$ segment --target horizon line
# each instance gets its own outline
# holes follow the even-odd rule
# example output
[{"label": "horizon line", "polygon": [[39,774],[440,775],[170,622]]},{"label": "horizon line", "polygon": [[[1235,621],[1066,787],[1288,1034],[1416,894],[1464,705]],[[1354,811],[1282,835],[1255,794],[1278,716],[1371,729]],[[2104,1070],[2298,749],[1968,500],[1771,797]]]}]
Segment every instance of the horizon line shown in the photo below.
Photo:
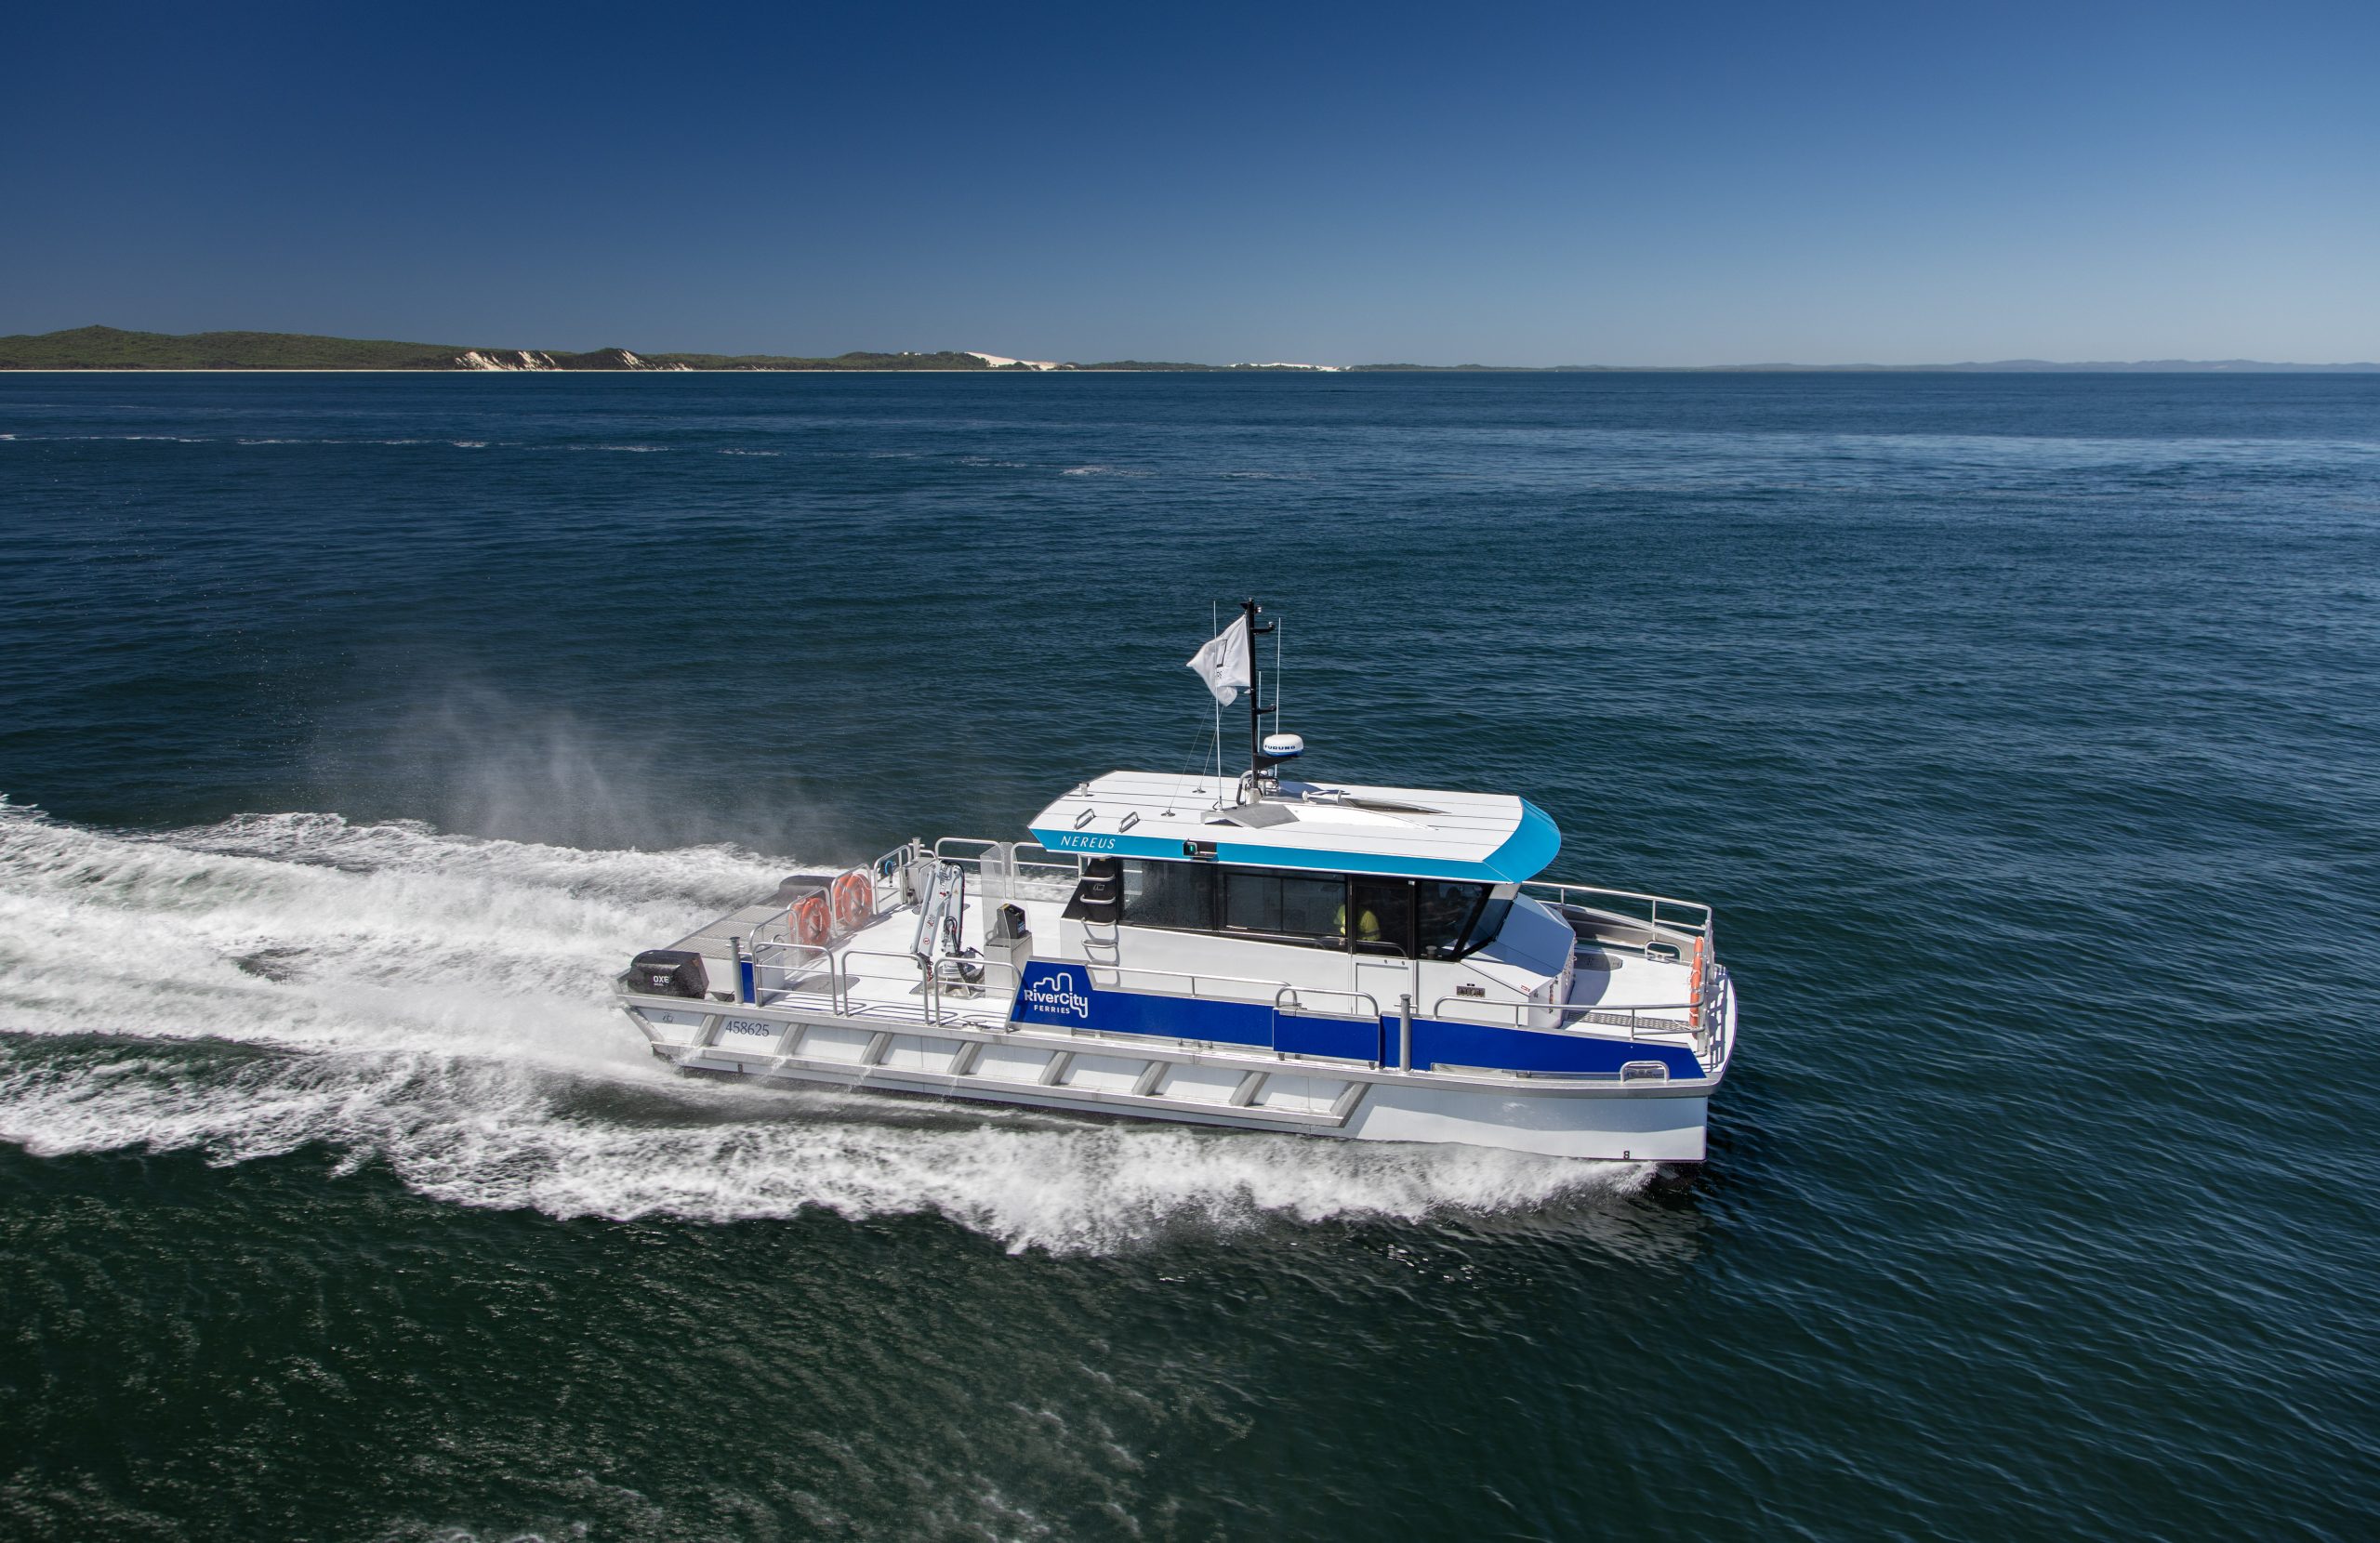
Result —
[{"label": "horizon line", "polygon": [[[242,329],[214,329],[179,335],[94,325],[0,336],[0,344],[50,345],[55,350],[78,335],[107,334],[117,357],[78,364],[72,354],[16,363],[0,357],[0,369],[17,373],[419,373],[447,368],[576,372],[644,367],[647,361],[665,369],[715,373],[739,371],[812,372],[843,360],[951,359],[955,365],[939,373],[1371,373],[1406,371],[1436,373],[2380,373],[2380,360],[2274,361],[2240,357],[2211,359],[2057,360],[2030,356],[1897,363],[1860,361],[1818,363],[1774,360],[1704,363],[1432,363],[1395,360],[1332,364],[1274,358],[1218,364],[1197,361],[1116,357],[1084,360],[1027,359],[976,349],[898,350],[848,349],[839,355],[731,354],[697,349],[631,349],[610,344],[592,349],[522,349]],[[136,363],[140,341],[183,345],[218,338],[420,350],[428,356],[455,350],[454,361],[342,364],[310,361],[291,367],[245,360],[217,364],[186,363]],[[938,367],[888,364],[883,373]],[[866,371],[867,364],[840,365],[845,374]],[[981,364],[955,364],[961,358],[982,361]],[[608,355],[617,363],[594,363]],[[495,363],[518,358],[520,365]]]}]

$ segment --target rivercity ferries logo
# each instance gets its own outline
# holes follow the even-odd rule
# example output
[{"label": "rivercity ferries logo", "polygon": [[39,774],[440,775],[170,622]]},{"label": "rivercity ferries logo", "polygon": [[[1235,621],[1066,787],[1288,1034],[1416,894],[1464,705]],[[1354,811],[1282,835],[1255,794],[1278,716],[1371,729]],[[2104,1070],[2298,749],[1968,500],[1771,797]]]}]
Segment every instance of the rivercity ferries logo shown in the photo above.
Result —
[{"label": "rivercity ferries logo", "polygon": [[1024,982],[1020,993],[1020,1017],[1026,1009],[1039,1015],[1069,1016],[1089,1022],[1091,1002],[1087,988],[1078,985],[1071,969],[1036,971]]}]

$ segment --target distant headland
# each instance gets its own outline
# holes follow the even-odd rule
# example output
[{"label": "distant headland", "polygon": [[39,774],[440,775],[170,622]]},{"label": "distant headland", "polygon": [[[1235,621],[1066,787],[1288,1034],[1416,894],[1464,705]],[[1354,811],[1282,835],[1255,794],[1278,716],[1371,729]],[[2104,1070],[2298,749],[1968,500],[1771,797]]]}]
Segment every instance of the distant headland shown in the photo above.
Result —
[{"label": "distant headland", "polygon": [[586,352],[350,338],[289,333],[224,332],[170,335],[94,325],[43,334],[0,336],[0,370],[44,371],[790,372],[1058,372],[1464,373],[2380,373],[2380,363],[2309,364],[2238,360],[2062,363],[2030,359],[1931,364],[1802,364],[1783,363],[1692,366],[1629,365],[1505,366],[1473,363],[1440,365],[1402,363],[1330,365],[1278,362],[1220,364],[1129,360],[1089,363],[1025,360],[970,350],[922,352],[849,352],[830,357],[639,352],[614,347]]}]

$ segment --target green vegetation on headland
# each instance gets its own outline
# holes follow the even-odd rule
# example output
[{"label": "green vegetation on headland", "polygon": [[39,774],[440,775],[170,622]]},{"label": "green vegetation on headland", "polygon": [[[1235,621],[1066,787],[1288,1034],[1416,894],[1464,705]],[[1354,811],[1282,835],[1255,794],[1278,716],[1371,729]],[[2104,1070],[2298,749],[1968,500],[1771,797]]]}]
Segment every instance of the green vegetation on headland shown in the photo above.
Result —
[{"label": "green vegetation on headland", "polygon": [[218,332],[177,336],[92,326],[41,335],[0,337],[0,367],[19,369],[146,369],[167,370],[250,369],[448,369],[460,350],[411,342],[328,338],[303,335],[249,332]]},{"label": "green vegetation on headland", "polygon": [[298,334],[217,332],[177,336],[92,326],[46,334],[0,336],[0,370],[419,370],[423,371],[874,370],[984,370],[990,367],[974,354],[946,352],[919,354],[856,352],[827,359],[699,354],[641,355],[618,348],[579,352],[344,338]]},{"label": "green vegetation on headland", "polygon": [[[850,352],[827,358],[694,353],[639,353],[617,348],[578,352],[341,338],[300,334],[229,332],[169,335],[92,326],[43,334],[0,336],[0,370],[577,371],[952,371],[1002,373],[1157,371],[1312,373],[1323,366],[1283,363],[1220,365],[1174,362],[1120,361],[1082,363],[999,363],[973,352]],[[1342,366],[1346,372],[1517,373],[1595,373],[1644,369],[1673,373],[2029,372],[2227,373],[2380,371],[2375,363],[2294,364],[2244,361],[2061,363],[2034,360],[1926,365],[1804,365],[1778,363],[1717,366],[1514,366],[1381,363]]]}]

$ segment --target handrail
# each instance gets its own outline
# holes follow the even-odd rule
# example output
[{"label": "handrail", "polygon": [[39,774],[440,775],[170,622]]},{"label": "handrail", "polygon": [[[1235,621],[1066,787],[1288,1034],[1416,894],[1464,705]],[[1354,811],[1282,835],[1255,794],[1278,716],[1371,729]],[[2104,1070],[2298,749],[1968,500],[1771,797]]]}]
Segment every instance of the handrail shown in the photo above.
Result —
[{"label": "handrail", "polygon": [[[920,843],[915,837],[883,852],[857,870],[868,875],[871,884],[871,919],[878,909],[897,908],[902,900],[901,877],[906,866],[919,855]],[[888,898],[893,904],[887,908]]]},{"label": "handrail", "polygon": [[[1012,1007],[1002,1018],[1012,1017],[1014,997],[1021,988],[1022,969],[1008,960],[980,956],[944,956],[926,975],[926,988],[932,1022],[943,1022],[945,996],[969,1000],[1005,994]],[[978,980],[951,979],[954,971],[977,970]],[[1007,976],[1006,985],[993,983],[996,974]]]},{"label": "handrail", "polygon": [[1712,909],[1707,903],[1647,891],[1635,891],[1608,887],[1540,878],[1521,881],[1521,888],[1541,888],[1606,896],[1610,898],[1638,900],[1687,907],[1707,912]]},{"label": "handrail", "polygon": [[[911,955],[846,948],[840,955],[811,945],[787,943],[755,945],[755,996],[765,1008],[769,972],[782,971],[787,983],[777,996],[800,995],[790,985],[805,966],[825,962],[828,1008],[838,1018],[858,1018],[869,1004],[853,1005],[853,986],[863,980],[916,980],[921,988],[922,1017],[933,1025],[947,1022],[951,1002],[1005,998],[1011,1005],[999,1026],[1010,1026],[1023,969],[1009,960],[981,956],[946,956],[926,964]],[[1640,1004],[1616,1009],[1443,996],[1431,1004],[1430,1019],[1544,1035],[1576,1034],[1581,1027],[1626,1030],[1629,1041],[1671,1043],[1683,1035],[1707,1066],[1724,1062],[1727,1050],[1726,1000],[1732,984],[1721,969],[1713,995],[1705,998],[1701,1021],[1660,1014],[1691,1012],[1696,1004]],[[1187,983],[1193,999],[1214,999],[1198,991],[1201,983],[1275,987],[1270,1002],[1275,1013],[1387,1022],[1373,993],[1163,970],[1091,966],[1064,960],[1077,968],[1107,969],[1114,976],[1157,977]],[[1344,1012],[1316,1008],[1310,998],[1344,1000]],[[1532,1012],[1557,1015],[1552,1025],[1526,1022]],[[979,979],[970,982],[951,979],[955,969],[974,969]],[[793,960],[761,958],[760,950],[791,956]],[[1262,997],[1234,996],[1220,998],[1257,1005]],[[885,970],[866,969],[866,961],[895,967]]]},{"label": "handrail", "polygon": [[[1256,996],[1208,996],[1197,990],[1199,982],[1251,986],[1278,995],[1282,989],[1297,989],[1283,982],[1220,975],[1205,972],[1186,972],[1073,961],[1039,961],[1065,965],[1117,976],[1163,977],[1191,983],[1187,992],[1160,992],[1157,994],[1184,996],[1197,999],[1262,1002],[1266,998]],[[1331,988],[1315,988],[1319,991]]]},{"label": "handrail", "polygon": [[900,952],[847,948],[838,956],[845,961],[863,959],[896,961],[906,967],[901,972],[884,972],[876,978],[899,978],[919,974],[921,969],[915,955],[907,952]]},{"label": "handrail", "polygon": [[783,983],[777,989],[779,996],[796,995],[792,983],[811,971],[812,967],[822,962],[826,970],[829,1001],[840,1001],[840,974],[831,950],[817,945],[763,941],[756,933],[749,944],[754,970],[754,1006],[766,1006],[770,971],[780,971]]},{"label": "handrail", "polygon": [[[866,877],[870,882],[869,916],[860,930],[872,923],[885,907],[884,885],[896,882],[906,855],[919,845],[914,840],[892,849],[867,863],[841,870],[836,879],[853,873]],[[749,941],[754,945],[815,947],[795,944],[791,932],[791,904],[753,924]],[[785,936],[781,943],[767,936],[771,929],[781,930]],[[830,909],[832,890],[828,890]]]},{"label": "handrail", "polygon": [[[1450,996],[1438,997],[1433,1009],[1434,1015],[1450,1003],[1465,1008],[1512,1014],[1559,1009],[1565,1018],[1577,1018],[1597,1013],[1611,1016],[1637,1016],[1665,1012],[1686,1014],[1692,1004],[1683,1002],[1606,1007],[1581,1003],[1552,1003],[1541,1001],[1490,1001],[1480,998]],[[1692,1027],[1687,1019],[1683,1016],[1669,1020],[1655,1020],[1673,1024],[1680,1031]]]},{"label": "handrail", "polygon": [[[1687,1017],[1667,1018],[1647,1015],[1668,1012],[1689,1013],[1692,1004],[1641,1004],[1619,1009],[1560,1004],[1557,1022],[1550,1025],[1532,1024],[1523,1021],[1529,1009],[1554,1013],[1556,1005],[1541,1003],[1485,1002],[1480,999],[1448,996],[1437,998],[1428,1016],[1448,1022],[1540,1034],[1568,1034],[1576,1024],[1626,1029],[1632,1042],[1659,1035],[1686,1035],[1706,1054],[1714,1032],[1709,1025],[1698,1025]],[[1510,1023],[1501,1015],[1488,1020],[1465,1016],[1461,1010],[1448,1014],[1450,1003],[1460,1009],[1510,1009]]]},{"label": "handrail", "polygon": [[[1368,1017],[1375,1020],[1382,1018],[1377,998],[1368,992],[1337,990],[1329,988],[1303,988],[1285,984],[1274,997],[1275,1012],[1288,1011],[1300,1016],[1342,1017],[1352,1020]],[[1358,1000],[1370,1006],[1368,1014],[1352,1010],[1344,1014],[1327,1012],[1307,1013],[1301,995],[1302,991],[1314,996],[1346,997],[1352,1004]],[[1283,1002],[1284,996],[1289,999],[1286,1009]]]},{"label": "handrail", "polygon": [[925,850],[920,839],[913,838],[894,847],[880,854],[866,866],[878,893],[875,897],[879,904],[887,898],[882,891],[888,888],[892,891],[892,908],[896,909],[910,900],[908,875],[913,866],[924,859]]},{"label": "handrail", "polygon": [[[1037,842],[1012,842],[966,837],[947,837],[936,839],[931,853],[936,860],[963,865],[972,863],[979,865],[984,855],[992,850],[1005,850],[1010,855],[1010,861],[1031,866],[1079,872],[1079,860],[1076,854],[1055,853]],[[980,848],[976,852],[962,855],[945,851],[945,848],[954,843]],[[1045,862],[1021,855],[1028,849],[1048,857],[1064,857],[1065,861]]]},{"label": "handrail", "polygon": [[[1646,892],[1533,878],[1518,886],[1525,892],[1531,890],[1551,891],[1558,904],[1579,904],[1580,909],[1597,912],[1619,921],[1686,937],[1700,937],[1708,941],[1715,938],[1715,910],[1707,903]],[[1608,900],[1646,903],[1648,914],[1640,917],[1622,911],[1610,911],[1572,900],[1573,895]],[[1699,921],[1662,916],[1663,906],[1681,908],[1700,914]]]},{"label": "handrail", "polygon": [[[801,964],[825,962],[827,1000],[837,1016],[851,1016],[851,984],[864,979],[915,979],[920,970],[914,956],[847,948],[840,952],[813,945],[789,943],[754,943],[757,996],[769,970],[783,970],[788,983],[780,989],[779,996],[816,994],[795,992],[789,982],[800,977]],[[870,971],[856,966],[853,960],[896,961],[905,968],[897,971]],[[797,956],[797,963],[760,959],[763,948],[773,954],[788,953]],[[816,956],[813,960],[800,960],[799,956]]]},{"label": "handrail", "polygon": [[[922,987],[927,1021],[937,1023],[943,1022],[945,997],[965,996],[967,1000],[981,996],[1005,994],[1012,999],[1021,985],[1021,969],[1006,959],[974,955],[942,955],[928,962],[913,955],[847,949],[841,956],[844,961],[866,959],[899,964],[903,969],[870,972],[847,967],[850,980],[918,980]],[[839,1015],[854,1017],[849,985],[844,986]],[[974,969],[980,978],[972,982],[950,979],[955,970]]]},{"label": "handrail", "polygon": [[[934,861],[976,872],[981,898],[986,903],[1025,899],[1063,900],[1070,896],[1080,876],[1080,861],[1069,854],[1053,854],[1038,843],[988,841],[974,837],[943,837],[933,845]],[[954,847],[980,847],[980,851],[963,854],[947,849]],[[1064,861],[1041,861],[1027,853],[1038,853],[1041,859],[1064,855]]]},{"label": "handrail", "polygon": [[[1551,1016],[1558,1014],[1563,1021],[1597,1021],[1592,1016],[1598,1011],[1634,1011],[1667,1010],[1666,1005],[1655,1004],[1630,1009],[1606,1009],[1571,1001],[1553,1002],[1527,996],[1470,996],[1458,994],[1438,998],[1438,1003],[1458,1002],[1468,1008],[1512,1014],[1516,1026],[1528,1027],[1523,1021],[1531,1011]],[[1502,995],[1516,992],[1519,988],[1491,977],[1464,962],[1456,960],[1453,967]],[[1687,1016],[1679,1028],[1689,1031],[1699,1030],[1697,1005],[1690,1001],[1676,1007]],[[1708,968],[1717,969],[1713,959]],[[1455,1021],[1480,1022],[1459,1018]],[[1434,1008],[1432,1016],[1440,1016]]]},{"label": "handrail", "polygon": [[[815,956],[832,966],[836,979],[931,979],[938,972],[936,967],[953,963],[998,973],[1012,982],[1011,990],[1021,984],[1021,969],[1012,962],[985,956],[941,956],[929,966],[911,954],[853,949],[838,952],[793,943],[756,942],[753,948]],[[1370,993],[1318,987],[1302,987],[1277,981],[1089,963],[1084,960],[1030,960],[1116,977],[1172,980],[1186,983],[1186,989],[1154,994],[1182,996],[1194,999],[1263,1002],[1263,996],[1218,995],[1200,990],[1201,984],[1244,986],[1269,993],[1276,1006],[1284,996],[1334,997],[1371,1004],[1374,1016],[1380,1016],[1377,998]],[[899,969],[866,970],[852,963],[860,959],[899,964]],[[769,969],[790,970],[792,967],[779,959],[767,965]]]},{"label": "handrail", "polygon": [[[849,982],[866,980],[916,981],[926,975],[926,968],[914,954],[846,948],[839,957],[842,965],[838,973]],[[866,970],[853,964],[855,960],[878,961],[901,967],[893,969]],[[851,997],[850,986],[847,983],[842,989],[840,1012],[849,1016]]]}]

